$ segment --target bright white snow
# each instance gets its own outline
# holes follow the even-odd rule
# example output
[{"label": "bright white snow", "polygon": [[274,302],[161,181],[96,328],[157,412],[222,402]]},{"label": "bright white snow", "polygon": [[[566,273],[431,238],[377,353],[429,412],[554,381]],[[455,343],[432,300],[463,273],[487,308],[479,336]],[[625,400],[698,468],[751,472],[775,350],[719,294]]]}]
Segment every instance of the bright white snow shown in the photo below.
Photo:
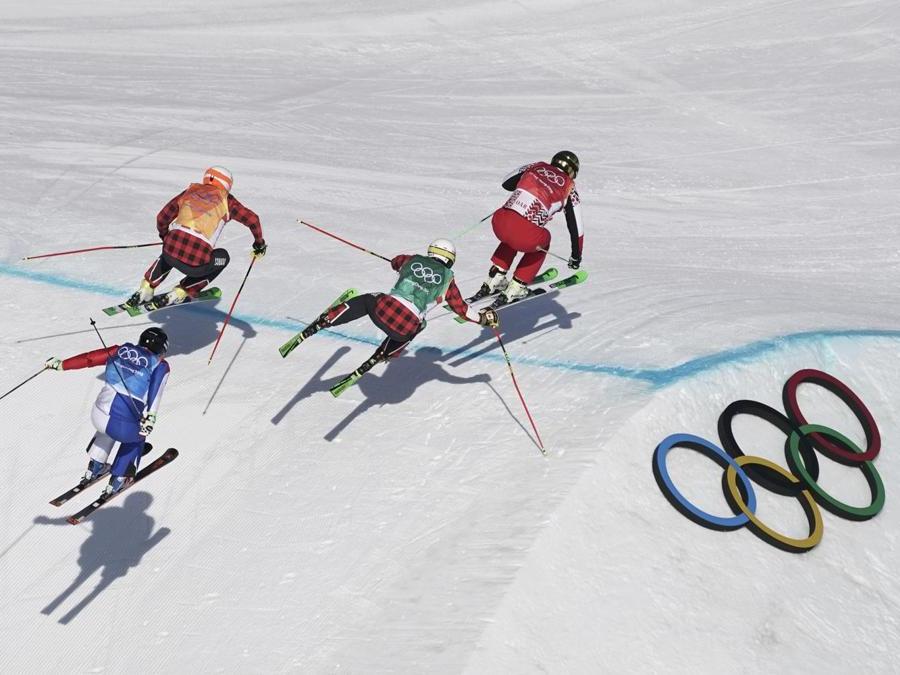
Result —
[{"label": "bright white snow", "polygon": [[[150,317],[170,333],[172,374],[152,443],[182,450],[177,462],[76,528],[61,521],[88,498],[57,510],[46,503],[82,473],[99,370],[44,374],[0,403],[3,470],[0,474],[0,664],[8,672],[891,672],[900,635],[898,414],[897,195],[900,188],[900,8],[886,0],[730,0],[367,2],[210,0],[182,3],[48,0],[0,5],[0,394],[38,370],[49,355],[64,357],[100,346],[88,320],[96,317],[107,341],[134,340],[149,320],[103,317],[98,310],[133,291],[154,249],[84,254],[23,263],[21,257],[88,245],[154,242],[157,209],[214,163],[235,173],[235,195],[261,216],[270,253],[253,269],[212,365],[206,359],[249,261],[250,235],[237,223],[224,230],[233,265],[217,281],[225,296],[214,308],[170,310]],[[799,368],[822,368],[847,382],[873,411],[885,443],[876,465],[887,487],[887,506],[873,521],[851,522],[824,512],[825,538],[811,554],[787,555],[742,529],[724,534],[696,526],[667,504],[650,473],[653,448],[671,432],[693,433],[716,441],[717,414],[732,400],[750,397],[780,408],[782,382]],[[381,335],[366,320],[317,336],[283,361],[276,349],[345,287],[387,291],[395,276],[384,263],[298,225],[301,216],[384,255],[420,250],[435,236],[456,238],[462,290],[477,288],[496,242],[487,223],[461,235],[505,198],[498,181],[511,169],[565,147],[581,156],[588,284],[504,313],[504,328],[516,373],[550,452],[542,458],[500,355],[487,335],[434,313],[414,352],[369,375],[336,401],[326,389],[370,354]],[[718,467],[692,452],[673,451],[671,473],[698,503],[725,515]],[[804,384],[801,399],[810,418],[864,442],[861,426],[832,394]],[[783,435],[751,418],[734,425],[747,452],[783,463]],[[823,460],[822,485],[853,505],[869,500],[861,472]],[[759,515],[796,537],[806,523],[796,500],[764,493]],[[565,226],[554,222],[554,252],[567,255]]]}]

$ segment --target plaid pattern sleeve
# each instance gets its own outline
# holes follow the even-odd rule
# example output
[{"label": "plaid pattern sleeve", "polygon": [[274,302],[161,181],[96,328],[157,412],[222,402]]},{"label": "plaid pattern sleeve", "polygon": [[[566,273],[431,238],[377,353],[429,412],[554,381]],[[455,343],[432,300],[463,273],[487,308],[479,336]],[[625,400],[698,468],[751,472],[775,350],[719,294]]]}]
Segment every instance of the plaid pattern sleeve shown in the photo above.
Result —
[{"label": "plaid pattern sleeve", "polygon": [[228,199],[229,219],[234,220],[246,226],[251,232],[254,238],[254,243],[259,244],[264,243],[264,241],[261,224],[259,218],[256,213],[246,207],[233,196],[229,192]]},{"label": "plaid pattern sleeve", "polygon": [[185,192],[181,192],[170,200],[157,215],[157,229],[161,239],[165,239],[167,233],[170,225],[175,219],[178,214],[179,207],[177,201]]},{"label": "plaid pattern sleeve", "polygon": [[446,293],[445,300],[452,310],[460,316],[465,318],[470,321],[474,321],[468,314],[469,306],[463,298],[454,280],[451,281]]},{"label": "plaid pattern sleeve", "polygon": [[397,271],[413,256],[406,254],[401,254],[394,257],[391,261],[391,265],[393,270]]},{"label": "plaid pattern sleeve", "polygon": [[418,332],[420,324],[419,317],[394,297],[389,294],[381,294],[375,304],[375,317],[380,326],[402,338],[411,338]]}]

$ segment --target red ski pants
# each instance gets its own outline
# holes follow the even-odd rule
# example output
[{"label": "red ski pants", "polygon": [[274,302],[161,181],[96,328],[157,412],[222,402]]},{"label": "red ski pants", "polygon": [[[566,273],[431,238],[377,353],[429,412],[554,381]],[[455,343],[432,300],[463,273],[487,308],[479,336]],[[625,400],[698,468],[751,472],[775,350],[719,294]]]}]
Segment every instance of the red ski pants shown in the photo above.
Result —
[{"label": "red ski pants", "polygon": [[512,210],[501,208],[495,212],[492,218],[493,230],[500,242],[491,259],[493,264],[503,270],[510,270],[514,259],[518,252],[524,253],[514,272],[514,278],[525,284],[529,284],[538,273],[546,256],[545,252],[538,250],[538,247],[548,250],[552,236],[549,231],[536,225]]}]

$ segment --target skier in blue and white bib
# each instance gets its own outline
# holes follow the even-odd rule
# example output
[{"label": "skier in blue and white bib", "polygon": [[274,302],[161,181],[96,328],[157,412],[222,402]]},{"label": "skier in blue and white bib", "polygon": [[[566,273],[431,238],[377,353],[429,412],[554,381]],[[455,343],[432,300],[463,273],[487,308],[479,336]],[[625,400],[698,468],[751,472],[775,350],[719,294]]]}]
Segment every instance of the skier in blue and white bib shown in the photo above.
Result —
[{"label": "skier in blue and white bib", "polygon": [[106,470],[108,458],[117,443],[121,444],[110,469],[111,479],[105,491],[113,494],[132,482],[144,449],[146,436],[152,431],[170,369],[164,358],[168,345],[167,335],[160,328],[152,327],[142,332],[138,344],[126,343],[83,353],[64,360],[53,357],[46,361],[46,367],[55,370],[71,370],[105,365],[104,385],[93,406],[91,418],[97,432],[88,447],[89,463],[83,478],[84,483],[93,480]]}]

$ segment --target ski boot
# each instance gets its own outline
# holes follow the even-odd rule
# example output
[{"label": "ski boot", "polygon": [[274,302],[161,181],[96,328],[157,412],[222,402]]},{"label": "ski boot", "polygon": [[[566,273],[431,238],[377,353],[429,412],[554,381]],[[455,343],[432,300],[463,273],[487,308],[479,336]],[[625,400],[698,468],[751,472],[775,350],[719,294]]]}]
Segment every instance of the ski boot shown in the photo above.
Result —
[{"label": "ski boot", "polygon": [[519,281],[514,277],[510,282],[491,307],[495,308],[521,300],[531,294],[531,291],[527,285]]},{"label": "ski boot", "polygon": [[154,289],[146,279],[143,278],[139,289],[129,297],[124,304],[134,308],[152,299],[153,297]]},{"label": "ski boot", "polygon": [[507,287],[509,282],[506,277],[506,271],[501,269],[496,266],[492,266],[489,271],[488,279],[484,282],[478,291],[473,295],[465,299],[467,303],[473,302],[485,297],[504,291]]},{"label": "ski boot", "polygon": [[313,322],[301,331],[298,342],[304,341],[322,329],[331,326],[333,321],[347,309],[346,303],[342,303],[331,308],[322,314]]},{"label": "ski boot", "polygon": [[87,469],[83,475],[81,482],[84,483],[89,483],[95,480],[106,470],[107,466],[104,462],[92,459],[90,459]]},{"label": "ski boot", "polygon": [[180,304],[189,300],[188,292],[180,286],[176,286],[172,291],[155,296],[146,304],[153,309],[160,309],[164,307]]},{"label": "ski boot", "polygon": [[134,481],[134,476],[113,476],[107,485],[104,489],[104,495],[109,497],[121,491],[132,484]]}]

